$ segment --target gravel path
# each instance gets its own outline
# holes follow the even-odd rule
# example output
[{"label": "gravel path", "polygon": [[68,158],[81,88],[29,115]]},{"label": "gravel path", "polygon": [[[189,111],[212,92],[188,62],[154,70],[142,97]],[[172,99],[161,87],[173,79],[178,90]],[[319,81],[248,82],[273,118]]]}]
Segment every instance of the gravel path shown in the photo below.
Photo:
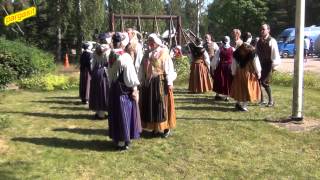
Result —
[{"label": "gravel path", "polygon": [[[313,58],[309,57],[306,63],[304,63],[304,71],[310,71],[316,73],[320,75],[320,58]],[[277,70],[281,72],[292,72],[293,74],[294,64],[294,59],[292,58],[285,58],[281,60],[283,61],[282,62],[280,66],[279,66]]]}]

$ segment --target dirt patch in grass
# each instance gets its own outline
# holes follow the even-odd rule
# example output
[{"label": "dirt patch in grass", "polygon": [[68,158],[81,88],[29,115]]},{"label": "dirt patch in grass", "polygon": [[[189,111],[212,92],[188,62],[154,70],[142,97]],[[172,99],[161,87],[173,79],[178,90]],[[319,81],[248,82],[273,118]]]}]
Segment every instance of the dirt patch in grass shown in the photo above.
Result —
[{"label": "dirt patch in grass", "polygon": [[6,142],[5,140],[0,137],[0,154],[4,154],[8,151],[9,147]]},{"label": "dirt patch in grass", "polygon": [[320,120],[318,119],[308,117],[304,117],[302,121],[293,121],[289,118],[284,118],[274,121],[270,121],[270,125],[271,124],[274,126],[279,128],[283,128],[293,132],[301,132],[310,131],[316,129],[320,129]]}]

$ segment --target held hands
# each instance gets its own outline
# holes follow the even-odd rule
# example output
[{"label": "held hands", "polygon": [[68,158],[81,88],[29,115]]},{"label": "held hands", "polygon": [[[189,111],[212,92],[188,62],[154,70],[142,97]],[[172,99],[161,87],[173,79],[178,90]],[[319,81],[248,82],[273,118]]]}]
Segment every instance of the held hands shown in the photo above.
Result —
[{"label": "held hands", "polygon": [[131,96],[136,102],[139,102],[139,91],[136,89],[134,89]]},{"label": "held hands", "polygon": [[168,90],[173,90],[173,85],[168,85]]}]

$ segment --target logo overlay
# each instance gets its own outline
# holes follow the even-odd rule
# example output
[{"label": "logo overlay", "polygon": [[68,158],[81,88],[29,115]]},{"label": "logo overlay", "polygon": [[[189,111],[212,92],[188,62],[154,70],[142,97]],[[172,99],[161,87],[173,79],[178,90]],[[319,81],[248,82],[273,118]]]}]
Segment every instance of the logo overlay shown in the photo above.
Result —
[{"label": "logo overlay", "polygon": [[20,11],[10,15],[7,15],[4,19],[4,24],[7,26],[11,24],[16,22],[20,22],[24,20],[25,19],[29,18],[36,15],[36,9],[35,7],[32,7],[28,8],[24,10]]}]

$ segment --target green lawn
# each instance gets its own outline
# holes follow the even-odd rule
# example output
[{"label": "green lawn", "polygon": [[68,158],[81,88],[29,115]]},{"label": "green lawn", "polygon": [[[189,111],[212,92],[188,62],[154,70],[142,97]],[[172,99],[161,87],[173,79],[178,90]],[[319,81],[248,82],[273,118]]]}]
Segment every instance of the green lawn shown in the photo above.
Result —
[{"label": "green lawn", "polygon": [[[107,133],[107,121],[97,121],[92,119],[94,113],[89,111],[87,106],[79,103],[77,90],[48,92],[18,91],[0,92],[0,113],[2,125],[0,131],[0,179],[97,179],[212,179],[216,178],[231,179],[320,179],[320,129],[309,132],[294,133],[284,129],[277,128],[269,124],[265,119],[276,119],[291,116],[291,100],[292,92],[291,88],[273,87],[276,104],[275,108],[263,108],[253,105],[249,107],[250,112],[246,113],[234,111],[234,102],[214,102],[212,93],[198,95],[188,94],[185,88],[176,88],[175,93],[175,98],[177,114],[177,127],[174,131],[172,136],[167,139],[144,137],[134,142],[128,152],[119,152],[115,150]],[[320,95],[318,90],[305,90],[305,116],[320,119]]]}]

